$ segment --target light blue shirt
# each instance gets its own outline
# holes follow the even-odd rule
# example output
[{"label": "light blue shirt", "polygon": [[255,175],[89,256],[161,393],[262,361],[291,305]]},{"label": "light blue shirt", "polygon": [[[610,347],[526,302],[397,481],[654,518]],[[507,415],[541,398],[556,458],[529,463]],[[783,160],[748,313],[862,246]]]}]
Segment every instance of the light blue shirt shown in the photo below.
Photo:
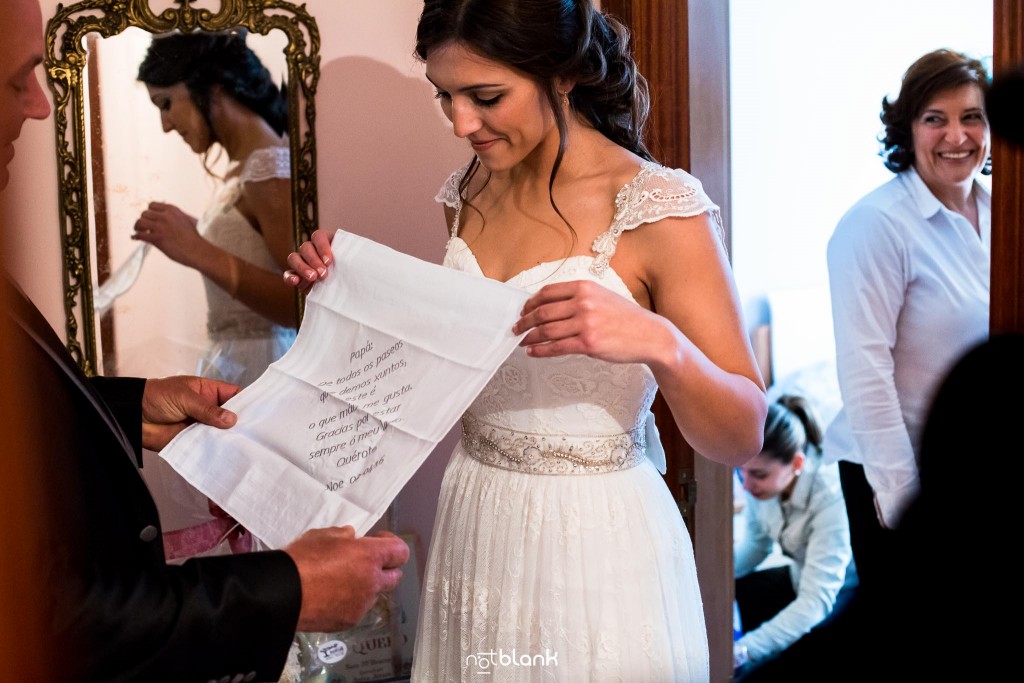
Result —
[{"label": "light blue shirt", "polygon": [[740,638],[737,644],[746,647],[751,662],[757,662],[782,651],[823,620],[832,611],[839,591],[849,581],[852,585],[856,580],[855,571],[848,571],[852,561],[848,520],[836,464],[823,463],[820,455],[808,453],[800,476],[789,499],[784,502],[777,497],[763,502],[746,493],[744,511],[746,525],[742,541],[735,550],[734,561],[736,578],[748,574],[769,556],[777,542],[785,555],[792,560],[791,571],[796,598],[775,616]]},{"label": "light blue shirt", "polygon": [[912,167],[858,201],[839,221],[827,249],[838,380],[843,406],[825,433],[824,454],[829,461],[844,460],[862,463],[875,496],[877,509],[886,526],[894,527],[919,488],[917,450],[926,415],[938,384],[962,353],[989,335],[991,200],[987,188],[975,181],[980,233],[962,216],[942,206]]}]

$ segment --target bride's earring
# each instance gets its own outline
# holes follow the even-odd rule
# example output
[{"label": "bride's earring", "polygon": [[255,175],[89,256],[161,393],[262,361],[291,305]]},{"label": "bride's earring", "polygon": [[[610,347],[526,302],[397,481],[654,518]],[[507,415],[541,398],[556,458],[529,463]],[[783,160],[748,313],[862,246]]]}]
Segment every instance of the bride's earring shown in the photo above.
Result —
[{"label": "bride's earring", "polygon": [[567,108],[569,105],[568,91],[564,91],[560,93],[561,97],[561,103],[563,108]]}]

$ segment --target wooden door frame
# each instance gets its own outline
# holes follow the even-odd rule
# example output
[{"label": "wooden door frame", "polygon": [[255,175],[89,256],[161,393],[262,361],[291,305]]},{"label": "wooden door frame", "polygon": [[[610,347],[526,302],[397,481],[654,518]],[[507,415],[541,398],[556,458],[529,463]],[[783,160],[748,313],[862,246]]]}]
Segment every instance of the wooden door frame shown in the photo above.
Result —
[{"label": "wooden door frame", "polygon": [[[706,192],[720,206],[727,247],[732,252],[731,199],[731,158],[729,72],[729,3],[722,0],[688,0],[689,43],[688,48],[688,75],[690,172],[700,179]],[[711,661],[711,682],[724,683],[733,679],[733,628],[734,574],[733,543],[734,496],[732,468],[698,457],[695,466],[700,498],[697,509],[695,542],[700,546],[697,566],[705,608]]]},{"label": "wooden door frame", "polygon": [[[1024,202],[1024,150],[995,137],[992,146],[993,169],[992,182],[992,253],[990,323],[992,332],[1011,332],[1024,333],[1024,262]],[[994,0],[993,13],[993,70],[995,76],[1010,67],[1024,62],[1024,8],[1018,0]]]},{"label": "wooden door frame", "polygon": [[[707,193],[721,208],[728,246],[731,238],[729,191],[728,3],[714,0],[601,0],[602,9],[623,21],[631,29],[633,46],[641,73],[647,78],[651,92],[651,115],[647,140],[651,153],[663,164],[688,170],[700,179]],[[733,670],[732,643],[733,564],[732,529],[732,469],[696,455],[677,430],[667,406],[659,400],[653,407],[667,454],[668,472],[665,479],[682,510],[693,539],[709,642],[712,682],[730,682]]]}]

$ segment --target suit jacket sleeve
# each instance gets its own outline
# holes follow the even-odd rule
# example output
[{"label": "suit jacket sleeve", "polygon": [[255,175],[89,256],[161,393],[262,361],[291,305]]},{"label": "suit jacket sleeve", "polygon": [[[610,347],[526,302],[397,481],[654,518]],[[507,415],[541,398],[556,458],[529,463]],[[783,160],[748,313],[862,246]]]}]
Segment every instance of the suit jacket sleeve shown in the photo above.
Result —
[{"label": "suit jacket sleeve", "polygon": [[[278,681],[295,633],[301,597],[298,573],[290,557],[282,551],[264,552],[193,559],[180,566],[151,567],[141,573],[129,567],[98,563],[95,568],[96,583],[79,585],[80,620],[71,626],[68,633],[86,637],[90,647],[82,656],[79,681],[120,681],[162,683],[184,683],[250,676],[257,681]],[[94,636],[99,633],[108,635],[102,639]]]},{"label": "suit jacket sleeve", "polygon": [[24,523],[32,526],[32,544],[18,560],[39,577],[39,610],[45,620],[45,641],[56,655],[30,665],[39,668],[32,680],[75,683],[204,683],[212,679],[275,681],[280,677],[293,638],[301,604],[301,586],[297,569],[288,554],[279,551],[194,559],[180,566],[165,563],[158,510],[136,466],[141,438],[141,400],[144,380],[86,378],[39,312],[0,277],[11,335],[5,334],[0,350],[6,365],[17,370],[9,390],[19,397],[21,424],[6,426],[24,431],[17,450],[0,453],[0,463],[11,457],[38,466],[39,500]]}]

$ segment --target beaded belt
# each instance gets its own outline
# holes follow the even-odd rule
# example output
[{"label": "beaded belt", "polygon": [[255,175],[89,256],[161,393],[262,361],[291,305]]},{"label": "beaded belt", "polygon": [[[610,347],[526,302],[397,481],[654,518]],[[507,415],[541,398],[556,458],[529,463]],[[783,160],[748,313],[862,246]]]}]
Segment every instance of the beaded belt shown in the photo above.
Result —
[{"label": "beaded belt", "polygon": [[626,433],[604,437],[581,437],[531,434],[488,425],[468,415],[462,417],[463,447],[471,457],[481,462],[506,469],[535,474],[597,474],[632,468],[641,462],[646,454],[645,426],[641,425]]}]

